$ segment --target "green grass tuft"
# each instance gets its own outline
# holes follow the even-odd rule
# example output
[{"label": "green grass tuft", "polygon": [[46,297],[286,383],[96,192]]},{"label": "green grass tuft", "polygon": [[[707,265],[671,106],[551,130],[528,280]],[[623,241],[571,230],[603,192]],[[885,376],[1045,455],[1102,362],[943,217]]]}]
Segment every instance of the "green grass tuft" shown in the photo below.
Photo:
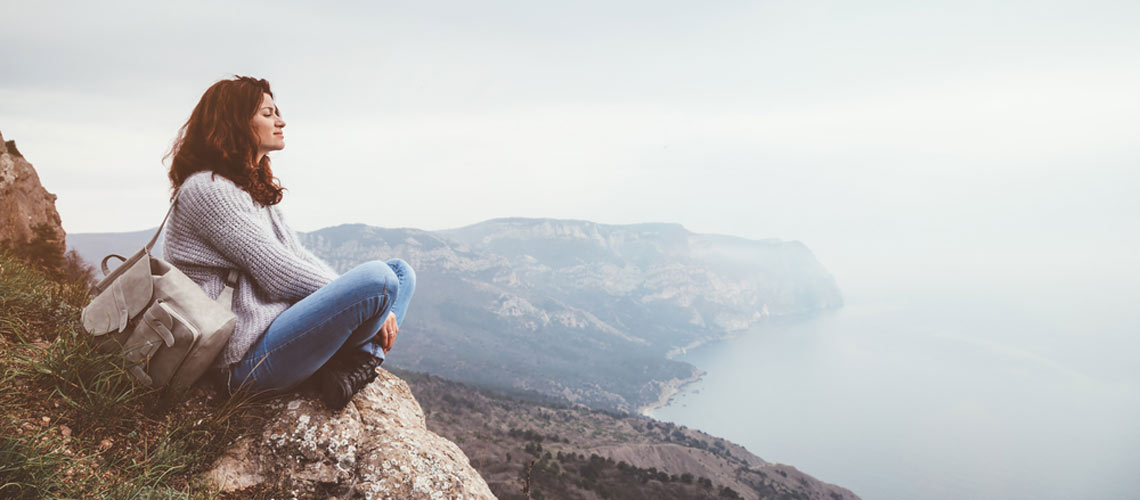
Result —
[{"label": "green grass tuft", "polygon": [[134,383],[112,354],[98,353],[79,324],[80,312],[89,300],[88,283],[61,281],[57,272],[44,271],[7,251],[0,251],[0,498],[202,499],[220,497],[202,484],[200,477],[235,438],[257,426],[263,406],[247,399],[224,397],[198,387],[182,398],[171,399]]},{"label": "green grass tuft", "polygon": [[59,489],[56,480],[67,463],[66,457],[50,452],[50,437],[45,429],[24,435],[17,434],[18,430],[5,425],[0,431],[0,498],[23,499],[31,499],[49,497]]}]

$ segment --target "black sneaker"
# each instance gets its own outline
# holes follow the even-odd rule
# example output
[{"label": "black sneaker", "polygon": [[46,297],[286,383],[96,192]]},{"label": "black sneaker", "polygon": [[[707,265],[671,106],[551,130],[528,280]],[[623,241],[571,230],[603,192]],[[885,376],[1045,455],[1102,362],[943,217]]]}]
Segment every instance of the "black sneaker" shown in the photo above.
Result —
[{"label": "black sneaker", "polygon": [[326,406],[335,411],[343,409],[355,394],[366,385],[376,379],[377,375],[376,369],[380,364],[378,360],[369,354],[361,352],[345,356],[335,356],[321,368],[318,383],[319,396]]}]

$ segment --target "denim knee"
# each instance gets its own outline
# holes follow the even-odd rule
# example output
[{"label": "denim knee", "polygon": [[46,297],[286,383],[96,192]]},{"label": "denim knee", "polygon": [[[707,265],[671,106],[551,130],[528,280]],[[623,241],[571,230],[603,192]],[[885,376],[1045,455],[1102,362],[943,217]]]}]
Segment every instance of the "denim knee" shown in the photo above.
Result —
[{"label": "denim knee", "polygon": [[410,293],[414,292],[416,281],[416,275],[414,270],[404,259],[395,258],[387,261],[386,264],[392,268],[400,280],[401,293]]},{"label": "denim knee", "polygon": [[385,297],[386,299],[383,303],[383,307],[389,307],[397,298],[400,283],[399,278],[391,267],[380,261],[370,261],[359,265],[345,274],[355,274],[359,281],[353,284],[357,287],[358,293],[369,296]]}]

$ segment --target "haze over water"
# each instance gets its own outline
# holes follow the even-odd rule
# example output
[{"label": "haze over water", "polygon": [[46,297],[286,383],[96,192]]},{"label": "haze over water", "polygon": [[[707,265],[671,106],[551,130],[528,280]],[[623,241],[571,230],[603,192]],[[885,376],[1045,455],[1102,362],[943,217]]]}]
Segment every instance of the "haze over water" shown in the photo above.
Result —
[{"label": "haze over water", "polygon": [[1140,328],[1135,281],[1058,282],[1043,288],[993,280],[926,281],[916,274],[910,283],[840,282],[848,304],[842,309],[796,320],[775,320],[734,339],[703,346],[679,357],[709,372],[702,381],[687,387],[670,405],[654,412],[654,416],[735,440],[766,460],[790,464],[820,479],[844,486],[866,499],[1047,499],[1054,498],[1131,499],[1140,488],[1140,395],[1140,374],[1134,369]]},{"label": "haze over water", "polygon": [[9,2],[0,34],[0,129],[34,163],[70,234],[151,228],[169,204],[169,183],[161,159],[207,85],[236,73],[267,78],[288,121],[288,148],[272,154],[274,170],[289,190],[283,208],[298,231],[357,221],[383,227],[454,228],[497,217],[552,217],[609,223],[676,222],[695,232],[803,241],[834,272],[848,306],[805,322],[769,325],[746,337],[693,351],[685,358],[709,372],[703,383],[657,415],[736,440],[766,459],[789,463],[869,498],[1119,498],[1140,488],[1129,472],[1140,470],[1135,356],[1140,275],[1140,92],[1138,2],[1113,0],[1010,2],[671,2],[649,1],[526,2],[202,3],[190,11],[180,4],[116,0],[94,3]]}]

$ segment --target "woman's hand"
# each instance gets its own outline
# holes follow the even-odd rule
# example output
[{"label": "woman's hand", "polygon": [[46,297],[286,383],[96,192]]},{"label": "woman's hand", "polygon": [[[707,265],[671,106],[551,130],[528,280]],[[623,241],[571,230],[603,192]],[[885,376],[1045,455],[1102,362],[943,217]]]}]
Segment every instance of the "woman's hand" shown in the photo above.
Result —
[{"label": "woman's hand", "polygon": [[379,342],[385,354],[392,348],[398,332],[398,326],[395,314],[391,312],[389,314],[381,326],[379,331],[375,337]]}]

